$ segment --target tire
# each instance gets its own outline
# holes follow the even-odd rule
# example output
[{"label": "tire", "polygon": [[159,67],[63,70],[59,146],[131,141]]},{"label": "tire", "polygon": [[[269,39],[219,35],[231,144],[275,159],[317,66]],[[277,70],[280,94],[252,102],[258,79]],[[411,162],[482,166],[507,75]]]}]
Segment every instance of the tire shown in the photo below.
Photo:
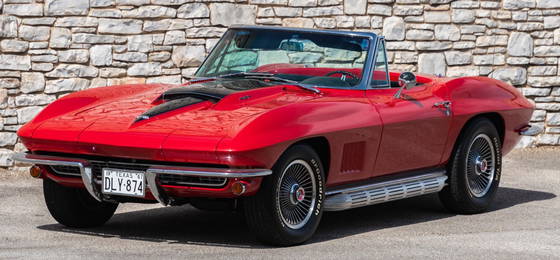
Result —
[{"label": "tire", "polygon": [[[257,194],[244,200],[243,205],[247,223],[259,240],[267,244],[278,246],[289,246],[304,243],[315,233],[323,213],[324,187],[324,171],[319,157],[313,149],[306,145],[295,145],[287,150],[275,164],[272,175],[265,177]],[[295,211],[301,212],[296,214]]]},{"label": "tire", "polygon": [[43,188],[46,205],[50,213],[55,220],[61,224],[69,227],[82,228],[94,227],[102,225],[108,221],[113,216],[118,204],[105,202],[100,202],[94,199],[85,189],[64,187],[49,179],[43,179]]},{"label": "tire", "polygon": [[452,212],[460,214],[474,214],[487,211],[491,204],[494,198],[498,188],[501,175],[501,170],[502,158],[500,137],[493,123],[489,120],[485,118],[477,118],[469,124],[459,138],[447,168],[448,174],[448,184],[439,194],[440,199],[445,207]]}]

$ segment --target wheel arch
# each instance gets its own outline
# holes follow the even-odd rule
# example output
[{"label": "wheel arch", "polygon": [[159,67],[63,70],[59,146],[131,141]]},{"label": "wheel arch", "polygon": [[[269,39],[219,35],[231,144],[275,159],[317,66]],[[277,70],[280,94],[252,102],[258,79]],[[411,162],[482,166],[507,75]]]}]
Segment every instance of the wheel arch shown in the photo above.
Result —
[{"label": "wheel arch", "polygon": [[498,132],[500,139],[500,144],[503,146],[505,135],[505,122],[503,117],[499,113],[495,112],[490,112],[484,113],[477,114],[468,119],[463,125],[456,139],[455,139],[451,155],[452,157],[455,152],[459,141],[463,136],[467,127],[474,121],[480,118],[485,118],[492,122]]},{"label": "wheel arch", "polygon": [[[473,117],[466,122],[468,123],[473,122],[470,120],[473,120],[477,118],[484,118],[488,119],[493,123],[497,130],[500,138],[500,143],[502,146],[504,141],[505,135],[505,121],[504,119],[499,113],[495,112],[491,112],[489,113],[485,113],[479,114]],[[467,125],[465,124],[464,128]]]},{"label": "wheel arch", "polygon": [[323,136],[319,136],[313,137],[303,139],[296,142],[289,146],[285,151],[296,145],[307,145],[311,147],[318,155],[321,161],[325,174],[325,179],[327,179],[329,175],[331,158],[331,153],[330,144],[327,138]]}]

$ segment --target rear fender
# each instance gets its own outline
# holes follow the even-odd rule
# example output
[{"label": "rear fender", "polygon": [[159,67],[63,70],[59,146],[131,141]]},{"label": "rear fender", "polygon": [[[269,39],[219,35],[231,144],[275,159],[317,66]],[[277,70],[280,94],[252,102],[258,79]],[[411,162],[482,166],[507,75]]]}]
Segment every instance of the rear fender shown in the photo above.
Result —
[{"label": "rear fender", "polygon": [[519,91],[509,84],[493,79],[485,77],[464,77],[451,80],[446,82],[452,103],[453,118],[448,140],[450,140],[444,153],[442,162],[446,162],[450,158],[452,151],[461,131],[465,126],[468,121],[477,116],[489,113],[497,113],[504,122],[504,137],[502,150],[504,155],[511,151],[520,138],[519,134],[515,131],[528,124],[531,117],[534,107]]}]

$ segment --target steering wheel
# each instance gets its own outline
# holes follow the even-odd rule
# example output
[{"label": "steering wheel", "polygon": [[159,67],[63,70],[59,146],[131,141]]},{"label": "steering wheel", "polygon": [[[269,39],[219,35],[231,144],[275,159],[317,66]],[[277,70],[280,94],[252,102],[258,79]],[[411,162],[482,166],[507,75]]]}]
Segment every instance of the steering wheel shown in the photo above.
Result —
[{"label": "steering wheel", "polygon": [[350,76],[353,80],[357,80],[360,78],[354,74],[350,72],[341,70],[336,70],[338,71],[333,71],[326,74],[323,76],[331,76],[335,74],[342,74],[341,79],[341,80],[346,81],[346,76]]}]

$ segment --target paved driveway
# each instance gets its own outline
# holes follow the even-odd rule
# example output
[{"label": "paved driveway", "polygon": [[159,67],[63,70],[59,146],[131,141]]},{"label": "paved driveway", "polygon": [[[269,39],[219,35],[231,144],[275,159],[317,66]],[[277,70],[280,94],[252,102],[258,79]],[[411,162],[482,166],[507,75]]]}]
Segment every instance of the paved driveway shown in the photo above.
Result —
[{"label": "paved driveway", "polygon": [[516,150],[505,158],[502,184],[495,203],[490,212],[478,215],[464,216],[447,213],[442,207],[435,195],[431,195],[341,212],[327,213],[312,241],[304,245],[288,248],[269,248],[258,243],[251,235],[240,216],[232,213],[203,212],[187,206],[162,208],[156,205],[143,205],[131,204],[121,205],[116,215],[104,227],[82,230],[66,228],[56,223],[50,216],[44,204],[41,189],[41,182],[25,176],[0,177],[0,258],[112,258],[127,259],[150,258],[221,258],[225,259],[270,258],[324,258],[331,259],[352,258],[445,258],[478,259],[543,259],[560,258],[560,192],[560,149]]}]

